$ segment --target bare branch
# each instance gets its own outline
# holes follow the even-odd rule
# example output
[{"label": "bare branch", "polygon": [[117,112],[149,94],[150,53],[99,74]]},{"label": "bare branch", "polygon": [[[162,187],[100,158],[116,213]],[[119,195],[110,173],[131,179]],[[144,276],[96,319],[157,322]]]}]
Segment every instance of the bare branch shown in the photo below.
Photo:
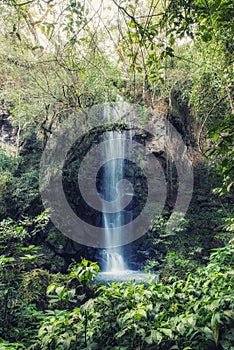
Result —
[{"label": "bare branch", "polygon": [[22,3],[15,3],[17,2],[8,3],[6,4],[3,0],[3,4],[6,5],[4,4],[15,7],[19,7],[30,4],[31,3],[33,3],[37,0],[29,0],[27,1],[26,1]]}]

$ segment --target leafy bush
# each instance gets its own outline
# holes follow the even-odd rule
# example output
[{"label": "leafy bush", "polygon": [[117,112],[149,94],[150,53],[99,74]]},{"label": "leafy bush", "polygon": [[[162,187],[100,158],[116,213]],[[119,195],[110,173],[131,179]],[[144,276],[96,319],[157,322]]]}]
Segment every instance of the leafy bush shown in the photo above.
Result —
[{"label": "leafy bush", "polygon": [[95,262],[91,262],[85,259],[82,259],[81,263],[72,262],[69,267],[69,273],[65,275],[58,274],[54,279],[53,283],[48,286],[47,291],[51,308],[53,309],[57,308],[62,309],[71,309],[75,306],[80,306],[86,299],[92,295],[91,282],[99,270],[99,266]]},{"label": "leafy bush", "polygon": [[233,266],[234,241],[226,247],[215,251],[211,255],[210,262],[207,267],[200,268],[193,274],[189,275],[185,281],[171,277],[169,284],[165,285],[160,281],[147,286],[130,282],[126,283],[113,283],[108,286],[102,286],[97,289],[95,298],[91,298],[83,305],[70,311],[55,310],[51,312],[39,330],[38,341],[34,348],[42,350],[51,349],[92,349],[96,350],[101,349],[105,350],[116,349],[158,349],[162,350],[177,349],[189,349],[198,350],[219,349],[232,350],[234,345],[233,331],[234,321],[234,304],[233,295],[234,281]]},{"label": "leafy bush", "polygon": [[168,220],[162,216],[152,225],[151,230],[148,236],[151,243],[151,249],[155,253],[146,261],[145,268],[146,271],[159,270],[158,262],[160,257],[160,252],[165,251],[167,252],[165,257],[161,257],[162,264],[161,265],[160,274],[161,278],[167,278],[171,275],[176,275],[180,278],[184,279],[190,273],[195,271],[198,266],[205,266],[209,259],[210,252],[215,248],[221,247],[228,243],[233,235],[233,213],[228,210],[228,205],[224,203],[222,206],[218,205],[198,208],[197,203],[193,208],[189,210],[185,218],[177,213],[176,219],[176,227],[167,232],[166,228]]},{"label": "leafy bush", "polygon": [[19,350],[26,349],[24,345],[19,343],[10,343],[2,339],[0,339],[0,350],[11,350],[16,349],[14,350],[18,349]]},{"label": "leafy bush", "polygon": [[[49,282],[50,274],[42,269],[34,269],[37,264],[41,262],[42,256],[38,251],[40,248],[29,243],[31,237],[26,227],[30,225],[36,228],[42,224],[42,220],[36,218],[35,221],[27,219],[17,223],[10,219],[3,220],[0,224],[0,277],[1,281],[0,286],[0,337],[6,338],[10,342],[16,342],[20,339],[27,344],[30,338],[34,337],[40,323],[43,318],[43,314],[42,309],[47,306],[47,301],[43,299],[43,288],[44,290],[44,297]],[[7,345],[4,343],[4,348],[14,348],[13,345]],[[0,350],[3,346],[0,342]],[[18,345],[14,345],[16,349]]]}]

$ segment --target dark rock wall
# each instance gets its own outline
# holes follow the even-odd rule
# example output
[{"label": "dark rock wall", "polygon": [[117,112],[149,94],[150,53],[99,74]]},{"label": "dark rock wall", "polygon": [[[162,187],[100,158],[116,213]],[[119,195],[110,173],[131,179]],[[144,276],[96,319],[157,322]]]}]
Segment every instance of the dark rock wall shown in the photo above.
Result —
[{"label": "dark rock wall", "polygon": [[[156,130],[156,135],[145,134],[143,124],[142,129],[135,130],[134,139],[139,142],[145,145],[148,152],[154,155],[160,162],[163,168],[167,181],[167,200],[165,206],[165,211],[169,217],[173,209],[177,194],[177,173],[173,161],[168,155],[164,143],[164,131],[165,121],[169,120],[181,136],[189,151],[190,156],[192,159],[194,171],[194,188],[193,195],[188,215],[195,212],[199,214],[199,210],[204,210],[212,208],[217,205],[211,193],[210,171],[201,155],[196,148],[196,144],[193,129],[193,119],[189,109],[185,102],[181,99],[180,92],[176,91],[172,91],[170,103],[164,100],[155,101],[153,105],[147,109],[148,120],[147,129]],[[158,260],[160,265],[167,250],[162,245],[157,247],[153,244],[152,233],[148,232],[145,236],[134,242],[123,247],[124,254],[128,259],[129,267],[133,269],[142,269],[146,260],[150,259],[154,259]],[[73,258],[80,259],[80,257],[85,257],[92,260],[97,260],[101,265],[104,254],[104,250],[96,249],[79,245],[71,242],[66,238],[61,249],[61,243],[53,239],[49,240],[50,248],[57,254],[61,256],[68,262]],[[0,143],[3,148],[7,148],[17,153],[19,146],[19,131],[11,125],[11,117],[9,109],[2,100],[0,107]],[[64,175],[67,176],[65,183],[67,194],[73,198],[71,202],[74,208],[77,213],[83,213],[84,217],[95,224],[101,225],[101,217],[96,217],[94,212],[88,212],[86,207],[81,203],[76,192],[74,196],[72,184],[76,176],[71,176],[70,172],[65,170]],[[83,157],[82,152],[86,153],[93,141],[96,142],[95,138],[92,134],[92,137],[84,139],[83,145],[79,144],[78,151],[75,158],[69,159],[70,165],[76,166],[79,162],[79,157]],[[30,158],[33,151],[34,143],[38,145],[34,134],[34,140],[28,140],[22,143],[23,146],[21,152],[22,156]],[[141,175],[134,174],[134,181],[141,183]],[[176,149],[176,145],[172,145],[171,153],[173,159],[173,153]],[[208,234],[216,224],[214,222],[206,233]],[[195,230],[195,226],[190,226],[190,230]],[[139,125],[139,118],[135,124]],[[137,206],[141,206],[140,200]],[[52,232],[56,231],[53,227]],[[50,236],[57,237],[54,234]],[[205,225],[205,217],[203,219]]]}]

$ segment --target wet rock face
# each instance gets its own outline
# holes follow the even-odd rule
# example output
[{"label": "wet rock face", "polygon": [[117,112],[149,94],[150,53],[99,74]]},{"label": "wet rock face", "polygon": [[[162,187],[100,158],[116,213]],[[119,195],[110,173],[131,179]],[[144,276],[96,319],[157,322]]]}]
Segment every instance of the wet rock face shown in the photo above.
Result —
[{"label": "wet rock face", "polygon": [[[181,159],[186,143],[182,142],[182,148],[176,137],[174,137],[174,142],[169,142],[168,139],[173,136],[173,129],[168,137],[167,115],[160,111],[147,109],[147,119],[146,126],[144,129],[144,123],[138,123],[143,114],[136,111],[131,121],[132,125],[137,127],[130,128],[132,132],[132,139],[144,146],[146,156],[153,154],[160,164],[164,173],[167,196],[165,206],[169,213],[172,211],[177,197],[177,185],[178,175],[172,158],[178,159],[178,154],[180,155],[179,159]],[[102,142],[102,133],[108,130],[98,130],[93,134],[87,134],[87,137],[77,141],[77,143],[72,150],[71,155],[67,157],[66,165],[63,170],[63,186],[67,199],[73,210],[78,216],[91,225],[98,227],[102,227],[102,217],[101,213],[97,213],[84,202],[77,186],[77,175],[81,161],[92,146]],[[151,259],[157,259],[160,265],[165,252],[161,250],[157,252],[152,248],[153,243],[151,239],[145,237],[123,247],[123,256],[127,258],[129,268],[135,270],[142,270],[146,260]],[[134,190],[134,194],[141,194],[146,186],[144,183],[144,178],[140,170],[133,171],[131,164],[126,161],[125,172],[125,176],[133,186]],[[98,261],[100,266],[105,265],[106,256],[102,250],[84,247],[75,248],[75,257],[79,260],[79,256],[83,256],[90,260]],[[134,195],[134,199],[128,209],[130,214],[139,213],[144,205],[144,198],[136,199]],[[96,180],[97,188],[101,193],[103,169],[97,172]],[[93,169],[99,168],[95,166],[97,160],[93,154],[93,158],[89,160],[93,165]],[[130,130],[127,128],[123,127],[123,130]],[[92,188],[90,188],[91,194],[92,196]]]},{"label": "wet rock face", "polygon": [[3,99],[0,103],[0,140],[1,148],[14,152],[14,151],[17,147],[17,134],[18,130],[12,125],[12,117],[9,110],[9,106],[7,106]]},{"label": "wet rock face", "polygon": [[[144,131],[144,125],[140,128],[134,130],[133,140],[144,145],[147,153],[155,156],[158,160],[165,174],[167,190],[166,208],[170,213],[173,209],[177,194],[177,181],[178,175],[174,165],[168,154],[171,153],[172,157],[178,153],[183,154],[176,143],[171,144],[170,153],[165,146],[165,120],[169,120],[181,136],[185,144],[191,151],[192,162],[197,154],[192,134],[192,120],[189,115],[189,111],[180,105],[182,104],[176,104],[177,98],[175,94],[172,100],[173,106],[167,107],[165,103],[154,106],[152,110],[147,110],[148,130],[148,135]],[[70,167],[64,169],[64,188],[67,196],[71,199],[71,203],[73,210],[92,225],[101,227],[102,223],[102,214],[96,215],[95,211],[91,211],[85,204],[81,202],[81,198],[75,186],[77,182],[77,171],[80,161],[88,151],[91,143],[99,143],[100,133],[93,137],[89,135],[82,144],[78,144],[77,150],[68,161],[68,165],[74,168],[75,172],[69,171]],[[155,258],[156,253],[158,261],[165,255],[164,251],[155,252],[152,248],[152,244],[151,240],[146,240],[144,236],[143,238],[123,247],[124,255],[128,257],[129,268],[136,270],[141,270],[146,260]],[[10,113],[10,107],[6,105],[4,101],[0,101],[0,143],[2,148],[17,150],[18,130],[11,125],[12,117]],[[82,256],[88,259],[98,261],[101,267],[106,256],[102,251],[89,247],[82,246],[77,244],[72,247],[64,248],[62,253],[65,260],[70,262],[71,256],[78,260]],[[136,171],[131,175],[131,166],[126,164],[126,175],[135,186],[136,192],[142,193],[144,188],[144,179],[140,172]],[[23,149],[25,153],[20,152],[24,156],[28,154],[31,160],[32,152],[37,152],[36,147],[37,140],[36,136],[26,145],[24,142]],[[195,184],[197,193],[208,174],[203,173],[200,168],[196,170],[195,164]],[[128,209],[130,213],[134,207],[138,214],[144,203],[144,199],[136,201],[136,197]],[[210,205],[204,196],[204,188],[197,200],[199,206]],[[132,124],[139,125],[139,115],[136,114],[136,120],[132,120]],[[100,180],[97,175],[97,187]],[[150,134],[151,130],[157,132]],[[102,176],[101,170],[98,175]]]}]

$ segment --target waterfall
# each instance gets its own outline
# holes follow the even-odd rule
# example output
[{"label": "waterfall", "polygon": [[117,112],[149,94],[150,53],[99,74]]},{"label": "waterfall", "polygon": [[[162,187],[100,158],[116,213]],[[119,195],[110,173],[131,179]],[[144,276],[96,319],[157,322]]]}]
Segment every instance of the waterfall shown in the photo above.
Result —
[{"label": "waterfall", "polygon": [[[114,203],[113,213],[107,213],[105,203],[103,206],[103,222],[105,230],[105,239],[109,247],[113,246],[114,239],[113,234],[110,229],[115,227],[115,243],[117,239],[119,247],[107,249],[106,256],[106,262],[105,271],[124,271],[126,268],[126,264],[123,257],[121,249],[121,243],[118,239],[118,234],[121,230],[121,227],[124,223],[124,210],[119,210],[121,203],[121,194],[118,190],[118,184],[124,177],[124,158],[125,152],[126,132],[122,133],[117,131],[110,131],[106,133],[106,137],[104,149],[104,158],[108,157],[113,159],[105,163],[103,174],[103,186],[102,195],[106,201],[113,201]],[[117,154],[119,158],[115,158]]]},{"label": "waterfall", "polygon": [[[101,144],[101,165],[98,176],[98,181],[97,186],[102,205],[101,218],[102,238],[105,242],[105,248],[101,252],[102,270],[98,275],[96,279],[104,283],[111,281],[127,281],[133,279],[140,282],[157,280],[158,276],[154,275],[131,269],[131,262],[127,260],[126,253],[132,250],[123,247],[125,244],[134,241],[135,231],[131,224],[139,214],[138,212],[145,203],[145,199],[143,195],[139,196],[140,191],[144,192],[146,185],[144,175],[140,172],[141,168],[138,163],[146,149],[137,148],[135,140],[136,133],[132,127],[132,121],[135,116],[135,109],[131,109],[127,103],[119,102],[113,106],[107,103],[104,107],[100,115],[104,114],[104,120],[108,121],[106,130],[99,139],[99,144]],[[128,128],[120,130],[116,130],[114,122],[127,120]],[[126,235],[131,238],[131,241],[126,240]],[[143,177],[138,180],[138,174]],[[112,130],[109,129],[112,124],[113,126]],[[139,219],[140,227],[141,229],[141,222]]]}]

